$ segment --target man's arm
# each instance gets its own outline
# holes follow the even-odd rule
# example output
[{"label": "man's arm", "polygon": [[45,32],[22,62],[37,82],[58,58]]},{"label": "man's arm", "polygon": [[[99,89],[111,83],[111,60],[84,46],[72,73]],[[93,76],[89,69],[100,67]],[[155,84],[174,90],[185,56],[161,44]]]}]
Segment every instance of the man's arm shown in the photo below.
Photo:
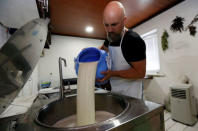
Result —
[{"label": "man's arm", "polygon": [[108,52],[108,47],[106,47],[103,43],[103,45],[99,47],[99,49],[104,50],[107,52]]},{"label": "man's arm", "polygon": [[108,47],[109,43],[108,40],[105,40],[103,44],[101,44],[103,45],[98,48],[104,50],[107,52],[108,52]]},{"label": "man's arm", "polygon": [[129,79],[140,79],[145,77],[146,69],[146,59],[140,61],[134,62],[129,63],[133,66],[132,67],[126,70],[114,71],[109,70],[104,72],[100,72],[106,76],[102,79],[100,80],[96,80],[100,82],[107,80],[111,77],[119,77]]}]

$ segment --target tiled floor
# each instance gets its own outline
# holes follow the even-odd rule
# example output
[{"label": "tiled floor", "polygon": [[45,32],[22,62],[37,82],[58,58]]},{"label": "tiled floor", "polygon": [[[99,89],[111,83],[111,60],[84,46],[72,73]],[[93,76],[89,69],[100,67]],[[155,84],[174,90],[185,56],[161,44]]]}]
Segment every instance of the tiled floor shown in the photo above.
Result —
[{"label": "tiled floor", "polygon": [[198,131],[198,122],[193,126],[188,126],[181,123],[175,121],[171,119],[171,115],[170,112],[164,111],[164,115],[165,125],[165,130],[168,131]]}]

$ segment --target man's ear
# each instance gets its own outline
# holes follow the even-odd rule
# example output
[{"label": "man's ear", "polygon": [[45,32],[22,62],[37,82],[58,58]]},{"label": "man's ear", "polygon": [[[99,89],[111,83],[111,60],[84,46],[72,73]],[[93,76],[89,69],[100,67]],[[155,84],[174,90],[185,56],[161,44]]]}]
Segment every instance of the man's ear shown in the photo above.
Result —
[{"label": "man's ear", "polygon": [[126,25],[127,17],[125,15],[123,20],[124,24],[125,25]]}]

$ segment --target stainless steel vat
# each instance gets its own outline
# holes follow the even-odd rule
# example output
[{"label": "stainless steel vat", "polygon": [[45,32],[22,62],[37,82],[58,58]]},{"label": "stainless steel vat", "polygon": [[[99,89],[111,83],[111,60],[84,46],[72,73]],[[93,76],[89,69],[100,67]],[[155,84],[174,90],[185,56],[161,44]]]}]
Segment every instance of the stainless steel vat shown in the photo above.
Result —
[{"label": "stainless steel vat", "polygon": [[[71,96],[73,97],[69,97],[63,100],[56,101],[49,104],[42,108],[41,109],[38,114],[38,116],[36,119],[36,121],[39,125],[47,127],[54,128],[52,125],[58,121],[66,117],[72,116],[72,115],[76,114],[76,96]],[[105,111],[116,115],[116,117],[120,116],[121,115],[126,111],[129,106],[129,102],[125,99],[123,97],[110,95],[101,95],[97,94],[95,98],[95,110],[98,111]],[[92,126],[96,125],[100,125],[102,123],[98,123],[91,125]],[[69,128],[75,130],[76,128],[76,127],[75,127],[73,128]],[[90,127],[90,125],[89,126],[86,127]],[[81,127],[77,127],[77,128],[79,128]]]},{"label": "stainless steel vat", "polygon": [[37,115],[30,118],[36,120],[33,122],[26,122],[22,124],[18,124],[18,130],[23,129],[29,131],[29,130],[46,131],[56,130],[73,131],[81,130],[86,131],[102,131],[106,130],[127,131],[164,131],[164,121],[163,108],[161,105],[151,102],[141,100],[124,96],[113,94],[107,93],[102,94],[96,94],[95,101],[96,99],[96,111],[101,110],[109,112],[115,114],[116,116],[107,120],[97,123],[91,125],[74,127],[62,128],[53,127],[52,125],[59,120],[72,115],[76,113],[76,96],[68,97],[62,100],[58,100],[50,103],[38,110]]}]

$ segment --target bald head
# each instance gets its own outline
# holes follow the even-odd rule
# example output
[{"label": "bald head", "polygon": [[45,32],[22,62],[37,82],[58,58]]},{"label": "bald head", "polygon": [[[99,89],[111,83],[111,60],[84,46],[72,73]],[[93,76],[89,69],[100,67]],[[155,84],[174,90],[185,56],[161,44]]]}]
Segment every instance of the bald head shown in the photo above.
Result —
[{"label": "bald head", "polygon": [[123,5],[121,5],[123,4],[117,1],[112,1],[110,2],[106,5],[106,6],[104,10],[103,15],[104,19],[106,17],[120,17],[120,19],[125,17],[125,10]]},{"label": "bald head", "polygon": [[125,10],[123,6],[120,2],[116,1],[112,1],[108,3],[105,8],[103,14],[103,21],[105,28],[105,29],[107,33],[107,37],[111,42],[116,41],[120,39],[119,37],[122,36],[122,32],[124,28],[125,23],[126,21]]}]

